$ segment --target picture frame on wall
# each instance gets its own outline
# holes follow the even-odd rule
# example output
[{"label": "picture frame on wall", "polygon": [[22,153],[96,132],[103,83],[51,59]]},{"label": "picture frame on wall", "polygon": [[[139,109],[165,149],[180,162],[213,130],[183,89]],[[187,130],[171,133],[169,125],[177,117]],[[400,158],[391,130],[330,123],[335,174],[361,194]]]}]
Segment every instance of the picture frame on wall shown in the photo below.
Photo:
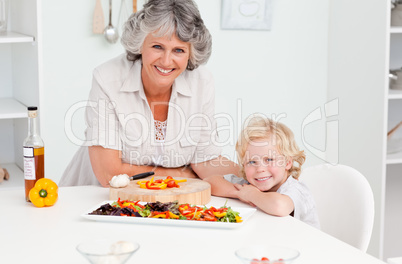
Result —
[{"label": "picture frame on wall", "polygon": [[272,22],[272,0],[222,0],[221,29],[231,29],[254,30],[270,30]]}]

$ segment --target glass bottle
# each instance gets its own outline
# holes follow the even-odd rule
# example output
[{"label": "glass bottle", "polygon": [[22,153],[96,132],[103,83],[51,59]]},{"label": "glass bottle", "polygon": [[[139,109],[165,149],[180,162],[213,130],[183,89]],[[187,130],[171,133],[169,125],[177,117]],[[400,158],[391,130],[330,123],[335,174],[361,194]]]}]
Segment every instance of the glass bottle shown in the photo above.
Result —
[{"label": "glass bottle", "polygon": [[37,107],[31,105],[28,109],[28,135],[23,143],[24,167],[25,189],[25,197],[27,202],[30,202],[29,196],[29,192],[33,187],[38,179],[44,178],[44,144],[42,139],[39,134],[38,129]]}]

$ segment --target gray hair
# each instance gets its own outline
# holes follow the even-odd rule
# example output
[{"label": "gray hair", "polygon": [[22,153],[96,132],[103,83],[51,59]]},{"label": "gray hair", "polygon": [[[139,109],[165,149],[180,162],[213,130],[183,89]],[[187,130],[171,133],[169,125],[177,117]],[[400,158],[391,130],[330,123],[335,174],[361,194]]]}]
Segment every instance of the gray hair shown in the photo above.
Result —
[{"label": "gray hair", "polygon": [[166,36],[171,37],[174,33],[181,41],[190,43],[190,56],[187,68],[189,70],[194,70],[200,65],[207,62],[212,52],[212,38],[202,19],[196,4],[193,0],[150,0],[144,5],[143,9],[131,15],[128,19],[124,26],[121,42],[126,51],[128,60],[135,61],[141,58],[141,49],[147,35],[151,33],[158,37]]}]

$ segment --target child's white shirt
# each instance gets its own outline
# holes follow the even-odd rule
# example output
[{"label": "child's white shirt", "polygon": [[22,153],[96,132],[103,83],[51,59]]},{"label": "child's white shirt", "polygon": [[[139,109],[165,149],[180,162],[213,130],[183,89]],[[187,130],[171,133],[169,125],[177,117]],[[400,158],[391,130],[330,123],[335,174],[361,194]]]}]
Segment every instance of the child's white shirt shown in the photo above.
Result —
[{"label": "child's white shirt", "polygon": [[[320,229],[320,226],[315,204],[315,202],[311,193],[306,185],[290,176],[280,187],[277,191],[278,193],[283,194],[289,196],[292,200],[294,204],[294,212],[293,216],[298,219],[316,228]],[[238,184],[250,184],[245,179],[235,176],[237,175],[229,174],[224,176],[227,181]]]}]

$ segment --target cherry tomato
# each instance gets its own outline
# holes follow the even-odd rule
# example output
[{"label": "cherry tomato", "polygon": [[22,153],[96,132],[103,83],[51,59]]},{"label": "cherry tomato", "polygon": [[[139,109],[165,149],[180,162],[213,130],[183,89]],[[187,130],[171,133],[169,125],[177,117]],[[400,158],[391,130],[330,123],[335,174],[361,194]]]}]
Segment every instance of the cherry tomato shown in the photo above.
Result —
[{"label": "cherry tomato", "polygon": [[169,180],[167,183],[167,187],[170,188],[176,187],[176,182],[173,180]]}]

